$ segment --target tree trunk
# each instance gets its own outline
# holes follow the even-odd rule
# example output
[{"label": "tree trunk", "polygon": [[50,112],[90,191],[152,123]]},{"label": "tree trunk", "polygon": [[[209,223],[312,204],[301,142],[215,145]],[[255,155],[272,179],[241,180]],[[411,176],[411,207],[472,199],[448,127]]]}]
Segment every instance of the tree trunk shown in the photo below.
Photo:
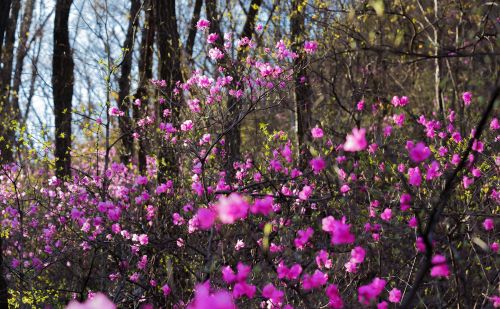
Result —
[{"label": "tree trunk", "polygon": [[190,61],[192,61],[194,45],[197,32],[196,24],[200,17],[201,8],[203,3],[203,0],[196,0],[190,25],[188,36],[186,43],[186,53],[189,60]]},{"label": "tree trunk", "polygon": [[[4,37],[5,41],[2,48],[1,61],[2,59],[2,68],[0,78],[0,112],[2,116],[0,120],[0,144],[1,158],[0,163],[12,162],[14,158],[13,158],[15,143],[16,127],[12,122],[15,118],[16,112],[10,102],[9,96],[13,62],[13,54],[17,22],[20,9],[20,0],[13,0],[10,15],[8,19],[8,23],[5,28],[5,33]],[[1,14],[8,14],[8,10],[7,13],[3,12]]]},{"label": "tree trunk", "polygon": [[52,82],[53,90],[55,121],[55,157],[56,175],[61,178],[68,177],[71,175],[71,140],[72,102],[74,78],[73,70],[74,66],[69,40],[68,21],[72,0],[57,0],[55,10],[54,33],[54,41]]},{"label": "tree trunk", "polygon": [[135,39],[135,35],[138,24],[139,17],[138,15],[140,7],[140,0],[131,0],[130,17],[127,33],[123,46],[124,54],[121,66],[121,75],[118,82],[119,86],[118,101],[118,105],[121,111],[125,113],[123,117],[119,117],[119,125],[122,136],[122,142],[123,148],[121,149],[120,158],[122,163],[127,164],[129,163],[131,157],[133,157],[133,139],[130,137],[132,124],[129,111],[130,109],[130,101],[128,97],[130,90],[130,76],[132,65],[133,48]]},{"label": "tree trunk", "polygon": [[306,69],[307,63],[307,57],[302,48],[304,33],[304,13],[299,11],[298,7],[301,1],[297,0],[292,0],[291,24],[292,46],[293,51],[297,53],[298,57],[294,61],[295,94],[296,132],[298,145],[299,161],[300,168],[305,168],[310,158],[310,154],[308,150],[307,145],[310,139],[309,131],[312,124],[312,107],[311,101],[313,93],[309,81]]},{"label": "tree trunk", "polygon": [[12,1],[10,0],[2,0],[4,1],[0,1],[0,58],[2,54],[3,40],[4,42],[5,33],[8,23],[9,14]]},{"label": "tree trunk", "polygon": [[11,99],[14,110],[17,114],[13,116],[15,116],[17,121],[21,120],[20,110],[19,103],[19,91],[21,83],[21,78],[23,70],[24,60],[28,52],[29,45],[28,44],[29,33],[31,25],[34,7],[34,0],[27,0],[25,5],[20,31],[20,35],[19,42],[17,50],[12,90],[10,91],[11,95]]},{"label": "tree trunk", "polygon": [[[175,1],[171,0],[156,0],[156,24],[158,28],[157,40],[159,56],[159,80],[165,80],[167,85],[164,91],[166,98],[167,106],[162,106],[158,105],[157,112],[160,119],[170,122],[177,126],[179,114],[179,102],[175,102],[173,94],[173,90],[176,82],[182,79],[180,67],[180,47],[175,8]],[[163,181],[172,176],[176,175],[178,170],[178,166],[174,149],[171,143],[162,138],[160,144],[160,149],[158,159],[158,180]],[[164,118],[162,111],[166,107],[170,108],[172,113],[169,119]]]},{"label": "tree trunk", "polygon": [[[148,0],[144,3],[145,17],[145,23],[142,30],[140,47],[139,72],[139,82],[137,90],[134,97],[142,100],[145,104],[148,99],[146,86],[148,82],[152,77],[153,51],[153,47],[155,35],[155,20],[153,0]],[[141,137],[138,143],[138,164],[139,172],[142,173],[146,170],[146,141]],[[136,123],[142,116],[142,112],[135,104],[133,107],[133,118]]]}]

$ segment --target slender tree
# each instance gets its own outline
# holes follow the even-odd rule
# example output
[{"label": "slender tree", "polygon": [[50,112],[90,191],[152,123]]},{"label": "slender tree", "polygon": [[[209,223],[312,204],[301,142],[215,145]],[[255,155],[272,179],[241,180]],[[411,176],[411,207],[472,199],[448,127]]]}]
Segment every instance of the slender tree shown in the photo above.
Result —
[{"label": "slender tree", "polygon": [[301,168],[306,167],[310,155],[307,148],[307,143],[309,139],[309,129],[311,128],[312,116],[312,97],[313,93],[309,81],[308,74],[306,69],[307,65],[307,59],[306,55],[301,48],[304,42],[305,33],[305,8],[299,8],[304,1],[300,0],[292,0],[292,10],[290,20],[291,34],[293,42],[292,47],[294,51],[299,56],[294,60],[295,74],[295,119],[297,140],[298,144],[299,158]]},{"label": "slender tree", "polygon": [[119,125],[122,136],[122,143],[123,147],[121,151],[120,156],[122,163],[127,164],[133,155],[133,141],[130,130],[132,123],[130,115],[130,101],[128,98],[130,91],[130,75],[132,67],[132,59],[135,34],[137,29],[139,20],[140,2],[139,0],[130,0],[129,23],[123,47],[124,56],[121,65],[121,74],[118,82],[119,86],[118,103],[120,110],[124,111],[124,116],[119,118]]},{"label": "slender tree", "polygon": [[[173,91],[176,82],[182,79],[180,67],[180,43],[175,8],[175,1],[169,0],[156,0],[156,23],[158,31],[157,36],[157,40],[159,59],[159,79],[166,81],[166,86],[163,93],[166,95],[167,106],[158,105],[158,117],[165,118],[162,112],[165,107],[169,107],[172,110],[171,119],[165,119],[175,124],[178,124],[179,110],[179,102],[175,102],[173,96]],[[158,158],[159,162],[158,169],[158,177],[160,181],[164,180],[169,176],[175,175],[178,169],[176,159],[175,152],[172,146],[162,139]]]},{"label": "slender tree", "polygon": [[74,79],[74,63],[70,46],[69,40],[68,21],[72,0],[57,0],[55,10],[53,51],[52,76],[52,80],[55,120],[55,157],[56,175],[60,177],[71,176],[71,139],[72,103]]},{"label": "slender tree", "polygon": [[196,0],[195,3],[193,10],[193,14],[191,19],[190,26],[186,43],[185,48],[186,53],[189,60],[192,61],[194,47],[197,31],[196,24],[200,17],[201,9],[203,4],[203,0]]}]

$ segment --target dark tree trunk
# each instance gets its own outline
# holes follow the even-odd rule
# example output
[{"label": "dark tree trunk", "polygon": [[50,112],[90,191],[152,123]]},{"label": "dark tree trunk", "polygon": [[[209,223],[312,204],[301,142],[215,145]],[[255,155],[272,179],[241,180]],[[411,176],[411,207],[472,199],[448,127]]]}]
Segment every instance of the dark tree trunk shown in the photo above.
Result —
[{"label": "dark tree trunk", "polygon": [[[145,23],[142,30],[140,47],[139,70],[139,82],[137,90],[133,97],[141,99],[144,103],[148,100],[146,87],[148,82],[152,77],[153,53],[153,49],[155,34],[155,20],[153,0],[148,0],[144,3],[145,17]],[[138,144],[138,167],[141,174],[146,170],[146,141],[141,137]],[[133,117],[136,122],[142,117],[142,112],[135,104],[133,107]]]},{"label": "dark tree trunk", "polygon": [[195,5],[193,10],[193,14],[191,20],[190,27],[187,40],[186,43],[186,53],[189,60],[192,61],[194,46],[196,36],[197,32],[196,24],[200,17],[201,8],[203,3],[203,0],[196,0]]},{"label": "dark tree trunk", "polygon": [[[173,96],[173,91],[176,82],[182,79],[180,67],[180,45],[175,8],[175,1],[171,0],[156,0],[156,24],[158,28],[157,39],[159,58],[159,79],[166,81],[167,85],[164,91],[166,102],[166,106],[162,106],[158,105],[158,114],[160,118],[166,121],[171,122],[176,126],[178,124],[179,110],[179,103],[174,101]],[[171,144],[162,138],[160,145],[160,149],[158,159],[158,180],[162,181],[177,174],[178,168],[175,151]],[[162,111],[166,107],[170,108],[172,112],[170,119],[164,119]]]},{"label": "dark tree trunk", "polygon": [[[20,8],[20,0],[13,0],[10,15],[8,19],[4,34],[4,42],[1,55],[2,67],[0,78],[0,112],[2,116],[0,120],[0,139],[1,163],[12,162],[15,144],[16,126],[12,123],[15,118],[16,112],[10,102],[10,86],[12,74],[13,58],[13,54],[17,24]],[[1,14],[8,14],[8,10],[7,13],[3,12]]]},{"label": "dark tree trunk", "polygon": [[16,120],[20,121],[21,119],[19,103],[19,91],[21,83],[21,78],[23,70],[24,60],[28,52],[29,45],[28,43],[29,33],[32,21],[33,12],[34,8],[34,0],[26,0],[25,6],[20,29],[20,35],[19,42],[17,50],[16,59],[16,63],[14,73],[12,90],[10,91],[11,95],[11,100],[13,108],[16,113]]},{"label": "dark tree trunk", "polygon": [[12,1],[10,0],[4,0],[0,1],[0,58],[2,54],[3,40],[4,42],[5,33],[8,23],[9,14]]},{"label": "dark tree trunk", "polygon": [[69,40],[68,21],[72,0],[57,0],[55,10],[54,33],[54,41],[52,82],[53,90],[55,121],[55,145],[56,175],[62,178],[71,176],[71,140],[72,102],[74,78],[74,65]]},{"label": "dark tree trunk", "polygon": [[129,163],[131,157],[133,157],[133,140],[131,137],[131,133],[132,124],[129,109],[130,111],[130,99],[128,98],[130,90],[130,76],[132,65],[133,45],[134,47],[135,35],[139,18],[138,14],[140,9],[140,0],[131,0],[130,14],[130,18],[126,37],[123,45],[124,55],[121,67],[121,75],[118,82],[119,86],[118,102],[119,109],[125,112],[124,116],[119,118],[119,125],[122,136],[122,142],[123,148],[121,149],[120,158],[122,163],[127,164]]},{"label": "dark tree trunk", "polygon": [[307,147],[310,137],[309,131],[312,125],[312,96],[313,94],[306,68],[307,66],[307,58],[302,48],[304,42],[303,38],[305,33],[304,24],[304,12],[299,12],[298,7],[301,1],[293,0],[292,3],[291,32],[293,43],[292,48],[299,56],[294,60],[295,84],[295,96],[296,130],[298,144],[299,162],[301,168],[305,168],[310,158],[310,154]]}]

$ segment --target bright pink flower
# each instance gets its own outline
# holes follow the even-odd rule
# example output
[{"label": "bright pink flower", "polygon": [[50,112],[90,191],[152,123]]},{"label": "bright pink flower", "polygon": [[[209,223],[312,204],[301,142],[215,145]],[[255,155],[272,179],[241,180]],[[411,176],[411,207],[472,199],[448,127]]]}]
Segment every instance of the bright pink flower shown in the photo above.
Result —
[{"label": "bright pink flower", "polygon": [[306,186],[308,185],[304,186],[302,190],[299,192],[298,196],[300,200],[308,200],[310,196],[311,196],[313,191],[311,186]]},{"label": "bright pink flower", "polygon": [[201,229],[206,230],[211,228],[214,223],[216,218],[216,214],[213,210],[206,208],[199,208],[197,212],[196,217],[198,223],[198,227]]},{"label": "bright pink flower", "polygon": [[389,301],[393,303],[397,303],[400,302],[401,298],[401,291],[399,289],[395,288],[393,288],[389,293]]},{"label": "bright pink flower", "polygon": [[107,308],[112,309],[116,308],[116,306],[108,297],[101,293],[97,293],[91,298],[87,299],[84,303],[80,303],[74,300],[70,302],[66,309],[98,309]]},{"label": "bright pink flower", "polygon": [[362,286],[358,288],[358,299],[360,303],[364,305],[368,305],[378,297],[383,291],[386,284],[386,281],[377,277],[370,283],[370,284]]},{"label": "bright pink flower", "polygon": [[468,106],[471,104],[472,97],[472,93],[468,92],[464,92],[462,95],[462,99],[463,99],[465,105]]},{"label": "bright pink flower", "polygon": [[326,284],[328,280],[328,275],[324,273],[319,270],[316,270],[312,275],[306,274],[303,276],[302,283],[302,288],[305,290],[309,290],[317,288],[322,286]]},{"label": "bright pink flower", "polygon": [[189,304],[187,308],[190,309],[236,309],[233,298],[229,292],[225,291],[219,291],[214,293],[210,293],[210,286],[208,280],[206,283],[197,285],[195,289],[195,297],[193,301]]},{"label": "bright pink flower", "polygon": [[309,227],[305,230],[300,230],[297,232],[298,236],[294,241],[295,246],[299,249],[303,249],[309,240],[312,235],[313,235],[314,231],[311,227]]},{"label": "bright pink flower", "polygon": [[223,58],[225,54],[216,47],[215,47],[209,50],[209,57],[213,60],[215,61]]},{"label": "bright pink flower", "polygon": [[497,295],[489,297],[489,299],[492,303],[494,308],[500,308],[500,296],[495,296]]},{"label": "bright pink flower", "polygon": [[311,167],[313,170],[314,174],[319,174],[326,166],[326,164],[323,158],[319,157],[316,157],[309,161]]},{"label": "bright pink flower", "polygon": [[431,180],[441,176],[442,173],[439,171],[440,167],[440,166],[439,162],[435,161],[434,161],[428,166],[426,176],[426,180]]},{"label": "bright pink flower", "polygon": [[387,222],[391,220],[392,216],[392,209],[388,208],[386,208],[380,216],[382,220],[387,221]]},{"label": "bright pink flower", "polygon": [[262,292],[262,296],[265,298],[270,299],[273,303],[273,304],[277,305],[282,303],[284,295],[284,292],[279,290],[275,288],[273,284],[269,283],[263,287]]},{"label": "bright pink flower", "polygon": [[493,219],[489,218],[488,218],[483,221],[483,226],[486,231],[490,231],[494,229],[494,223]]},{"label": "bright pink flower", "polygon": [[207,43],[212,44],[216,42],[219,37],[219,35],[215,33],[210,33],[207,37]]},{"label": "bright pink flower", "polygon": [[442,255],[437,254],[432,258],[432,262],[433,266],[431,269],[431,276],[434,277],[448,277],[450,274],[450,272],[446,261],[446,257]]},{"label": "bright pink flower", "polygon": [[348,244],[353,243],[355,239],[354,235],[350,231],[351,225],[345,223],[346,219],[344,216],[341,221],[337,220],[330,216],[322,219],[322,227],[323,231],[329,232],[331,236],[331,241],[333,245]]},{"label": "bright pink flower", "polygon": [[306,53],[312,54],[315,53],[318,47],[318,43],[315,41],[305,41],[304,45],[304,49]]},{"label": "bright pink flower", "polygon": [[269,215],[273,210],[273,197],[271,196],[267,196],[262,199],[255,199],[254,204],[251,206],[250,211],[254,214],[261,214],[265,216]]},{"label": "bright pink flower", "polygon": [[404,123],[405,119],[405,114],[403,113],[399,114],[394,114],[393,116],[393,120],[395,124],[399,127],[402,127]]},{"label": "bright pink flower", "polygon": [[422,177],[420,171],[418,167],[414,167],[416,168],[410,168],[408,169],[409,183],[410,185],[418,187],[420,186],[422,181]]},{"label": "bright pink flower", "polygon": [[408,147],[409,155],[411,159],[411,160],[417,163],[421,162],[427,159],[431,154],[429,147],[427,147],[424,142],[419,142],[415,145],[414,146],[412,142]]},{"label": "bright pink flower", "polygon": [[343,308],[344,305],[338,289],[336,285],[332,284],[326,288],[325,292],[329,299],[329,307],[331,308],[338,309]]},{"label": "bright pink flower", "polygon": [[352,134],[348,134],[346,137],[346,141],[344,144],[344,149],[345,151],[354,152],[363,150],[368,146],[367,141],[365,136],[366,132],[366,129],[362,128],[361,129],[353,128],[352,130]]},{"label": "bright pink flower", "polygon": [[171,292],[171,289],[168,284],[166,284],[162,286],[161,289],[163,293],[164,296],[168,296]]},{"label": "bright pink flower", "polygon": [[248,284],[245,282],[239,282],[234,285],[233,292],[233,297],[237,299],[243,297],[241,296],[246,296],[249,298],[253,298],[256,292],[256,287],[253,285]]},{"label": "bright pink flower", "polygon": [[118,107],[111,107],[110,109],[109,107],[108,114],[111,116],[115,116],[119,117],[124,116],[124,112],[118,109]]},{"label": "bright pink flower", "polygon": [[314,139],[318,139],[323,137],[324,133],[322,129],[317,126],[313,128],[312,127],[311,132],[312,136]]},{"label": "bright pink flower", "polygon": [[227,284],[230,284],[236,281],[236,275],[230,266],[226,266],[221,269],[223,281],[224,280]]},{"label": "bright pink flower", "polygon": [[240,219],[246,218],[248,213],[249,205],[243,197],[237,193],[232,193],[227,197],[221,197],[218,202],[216,207],[219,219],[222,223],[227,224],[232,224],[236,221]]},{"label": "bright pink flower", "polygon": [[363,247],[358,246],[351,250],[351,261],[355,263],[359,264],[363,262],[365,258],[366,252]]},{"label": "bright pink flower", "polygon": [[323,267],[329,269],[332,267],[332,261],[333,260],[329,259],[329,255],[327,251],[323,250],[322,250],[318,252],[315,259],[317,264],[318,268],[322,269]]},{"label": "bright pink flower", "polygon": [[498,119],[497,118],[493,118],[490,123],[490,130],[495,131],[493,130],[498,130],[500,128],[500,124]]},{"label": "bright pink flower", "polygon": [[208,29],[209,25],[210,27],[210,22],[208,20],[204,19],[200,19],[197,23],[196,26],[198,30],[203,30],[201,31]]}]

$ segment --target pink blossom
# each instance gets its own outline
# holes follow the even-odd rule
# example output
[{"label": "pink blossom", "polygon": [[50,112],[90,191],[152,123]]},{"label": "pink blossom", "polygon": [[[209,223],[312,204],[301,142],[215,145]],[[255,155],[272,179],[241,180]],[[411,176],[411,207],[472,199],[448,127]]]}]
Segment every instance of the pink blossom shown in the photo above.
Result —
[{"label": "pink blossom", "polygon": [[417,167],[413,168],[409,168],[408,170],[409,182],[410,185],[418,187],[421,185],[422,179],[420,171],[421,170]]},{"label": "pink blossom", "polygon": [[310,227],[309,227],[305,230],[300,230],[297,232],[298,236],[294,241],[295,246],[299,249],[303,249],[305,245],[306,245],[310,238],[314,233],[314,230]]},{"label": "pink blossom", "polygon": [[216,214],[213,210],[206,208],[199,208],[197,212],[196,217],[198,224],[199,227],[204,230],[210,229],[214,223],[215,222]]},{"label": "pink blossom", "polygon": [[397,303],[400,302],[401,298],[401,291],[399,289],[395,288],[393,288],[389,293],[389,301],[393,303]]},{"label": "pink blossom", "polygon": [[304,49],[306,53],[312,54],[315,53],[318,47],[318,43],[315,41],[305,41],[304,45]]},{"label": "pink blossom", "polygon": [[313,191],[311,186],[306,186],[308,185],[304,186],[302,190],[299,192],[298,196],[300,200],[308,200],[310,196],[311,196]]},{"label": "pink blossom", "polygon": [[416,162],[417,163],[421,162],[427,159],[431,154],[429,147],[427,147],[424,142],[419,142],[415,145],[414,146],[411,142],[408,146],[409,155],[412,161]]},{"label": "pink blossom", "polygon": [[498,119],[496,117],[492,119],[490,123],[490,130],[495,131],[493,130],[498,130],[500,128],[500,124]]},{"label": "pink blossom", "polygon": [[116,107],[110,107],[108,111],[108,114],[111,116],[115,116],[119,117],[124,116],[125,113],[122,111],[118,109],[120,108]]},{"label": "pink blossom", "polygon": [[327,251],[323,250],[320,250],[317,254],[315,259],[317,265],[320,269],[324,267],[325,268],[330,269],[332,266],[332,261],[333,260],[329,259],[329,255]]},{"label": "pink blossom", "polygon": [[494,229],[494,223],[493,219],[489,218],[488,218],[483,221],[483,226],[486,231],[490,231]]},{"label": "pink blossom", "polygon": [[465,92],[462,94],[462,98],[463,100],[465,105],[468,106],[471,104],[472,97],[472,93],[470,92]]},{"label": "pink blossom", "polygon": [[377,277],[373,279],[373,280],[370,284],[362,286],[358,288],[358,299],[360,303],[364,305],[368,305],[378,297],[383,291],[386,284],[386,281]]},{"label": "pink blossom", "polygon": [[216,309],[236,309],[233,298],[230,293],[224,290],[213,293],[210,293],[210,285],[208,281],[206,283],[197,285],[195,291],[195,297],[187,307],[189,309],[209,309],[207,308]]},{"label": "pink blossom", "polygon": [[326,288],[325,292],[329,299],[329,307],[331,308],[338,309],[343,308],[344,305],[338,289],[336,285],[332,284]]},{"label": "pink blossom", "polygon": [[199,19],[196,25],[197,29],[202,31],[208,29],[209,25],[210,27],[210,22],[208,20],[204,19],[200,19],[200,21]]},{"label": "pink blossom", "polygon": [[207,43],[212,44],[216,42],[219,37],[219,35],[215,33],[210,33],[207,37]]},{"label": "pink blossom", "polygon": [[305,290],[309,290],[317,288],[322,286],[326,284],[328,279],[328,275],[320,271],[321,270],[316,270],[312,275],[306,274],[303,276],[302,283],[302,288]]},{"label": "pink blossom", "polygon": [[313,138],[316,139],[322,138],[324,134],[322,129],[319,127],[317,126],[311,129],[311,133]]},{"label": "pink blossom", "polygon": [[218,202],[216,208],[218,215],[220,221],[225,224],[232,224],[236,221],[240,219],[246,218],[249,209],[249,205],[243,197],[237,193],[232,193],[227,197],[221,197]]},{"label": "pink blossom", "polygon": [[213,60],[215,61],[223,58],[225,54],[216,47],[215,47],[209,50],[209,57]]},{"label": "pink blossom", "polygon": [[353,128],[352,130],[352,134],[348,134],[346,137],[346,141],[344,144],[344,149],[345,151],[354,152],[363,150],[368,146],[367,141],[365,136],[366,132],[366,129],[362,128],[361,129]]},{"label": "pink blossom", "polygon": [[313,170],[314,174],[319,174],[326,166],[326,164],[323,158],[319,157],[316,157],[309,161],[311,167]]},{"label": "pink blossom", "polygon": [[284,292],[279,290],[275,288],[273,284],[269,283],[263,287],[262,292],[262,296],[265,298],[270,299],[273,303],[273,304],[277,305],[282,303],[284,295]]},{"label": "pink blossom", "polygon": [[387,222],[391,220],[392,216],[392,209],[388,208],[386,208],[380,216],[382,220],[387,221]]},{"label": "pink blossom", "polygon": [[451,274],[450,273],[448,266],[446,262],[446,257],[442,255],[437,254],[433,256],[432,261],[433,266],[431,269],[431,276],[434,277],[447,277]]},{"label": "pink blossom", "polygon": [[107,308],[112,309],[116,308],[116,306],[108,297],[101,293],[97,293],[91,298],[87,299],[84,303],[80,303],[74,300],[70,302],[66,309],[98,309]]},{"label": "pink blossom", "polygon": [[233,297],[237,299],[243,297],[241,296],[246,296],[249,298],[253,298],[256,292],[256,287],[253,285],[248,284],[245,282],[239,282],[234,285],[233,292]]},{"label": "pink blossom", "polygon": [[341,221],[336,220],[331,216],[322,219],[322,227],[323,231],[329,232],[331,236],[331,240],[332,244],[336,245],[345,244],[349,244],[354,242],[355,238],[353,234],[351,234],[350,229],[351,225],[345,223],[346,219],[344,216]]},{"label": "pink blossom", "polygon": [[254,214],[261,214],[265,216],[269,215],[273,210],[273,197],[271,196],[267,196],[262,199],[255,199],[254,204],[251,206],[250,211]]}]

